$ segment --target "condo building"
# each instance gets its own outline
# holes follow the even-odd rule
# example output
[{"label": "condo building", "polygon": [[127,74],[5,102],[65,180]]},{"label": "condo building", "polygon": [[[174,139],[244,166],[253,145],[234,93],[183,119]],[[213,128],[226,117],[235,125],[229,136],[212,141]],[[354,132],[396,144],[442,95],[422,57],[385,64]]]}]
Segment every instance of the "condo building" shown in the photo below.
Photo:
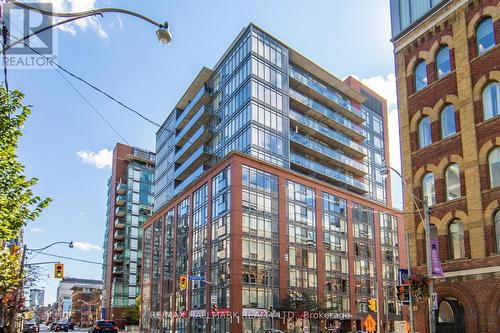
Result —
[{"label": "condo building", "polygon": [[[404,202],[406,224],[411,240],[410,258],[413,273],[426,273],[426,249],[424,224],[420,215],[425,200],[430,207],[430,244],[436,244],[432,267],[440,266],[444,273],[433,277],[437,298],[434,324],[437,332],[498,332],[500,325],[500,194],[500,71],[500,4],[498,0],[467,1],[463,0],[391,0],[392,31],[395,56],[403,167],[403,176],[410,192],[416,196],[415,202],[409,194]],[[415,315],[415,332],[429,332],[429,305],[424,301],[417,304]]]},{"label": "condo building", "polygon": [[[143,245],[141,324],[145,332],[255,332],[271,326],[299,331],[302,326],[312,331],[335,324],[344,331],[361,329],[361,323],[369,313],[367,300],[376,299],[380,307],[371,315],[388,328],[401,318],[401,305],[396,296],[398,269],[405,264],[402,216],[390,207],[389,179],[381,178],[380,171],[389,159],[387,145],[387,112],[385,100],[351,77],[343,81],[251,23],[237,37],[213,69],[202,68],[157,133],[155,184],[155,212],[143,226]],[[348,314],[349,319],[316,322],[303,319],[283,321],[251,316],[284,306],[290,297],[296,299],[310,299],[334,312]],[[189,280],[187,290],[180,289],[179,278],[185,275],[203,277],[204,281]],[[239,321],[212,315],[236,312],[242,317]]]},{"label": "condo building", "polygon": [[130,307],[134,307],[140,291],[140,274],[142,254],[142,225],[152,213],[153,205],[153,187],[155,156],[152,152],[118,143],[114,148],[111,175],[108,181],[106,228],[104,243],[103,264],[102,315],[103,319],[114,319],[119,327],[127,323],[122,313]]}]

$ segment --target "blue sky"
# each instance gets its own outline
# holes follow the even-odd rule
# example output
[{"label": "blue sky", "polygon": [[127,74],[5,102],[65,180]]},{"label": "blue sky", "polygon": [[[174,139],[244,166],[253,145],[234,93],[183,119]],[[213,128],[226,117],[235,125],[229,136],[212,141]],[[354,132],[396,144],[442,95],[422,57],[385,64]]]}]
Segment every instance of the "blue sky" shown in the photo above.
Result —
[{"label": "blue sky", "polygon": [[[58,0],[53,3],[61,10],[80,10],[95,7],[113,6],[137,11],[159,21],[169,20],[175,43],[165,47],[157,42],[153,26],[133,18],[109,14],[92,22],[85,22],[56,31],[58,39],[57,62],[158,122],[162,122],[202,66],[212,67],[243,27],[252,21],[340,78],[355,75],[385,96],[395,108],[394,63],[390,35],[389,0],[367,0],[345,1],[336,0],[312,1],[281,0],[267,1],[216,0],[212,1],[172,0],[130,1]],[[27,173],[40,179],[35,193],[55,199],[38,221],[25,227],[25,237],[28,247],[35,248],[60,240],[80,242],[74,250],[60,245],[47,252],[101,262],[106,206],[106,181],[110,174],[108,152],[120,138],[109,128],[53,69],[33,70],[13,69],[8,72],[10,88],[20,90],[26,94],[25,103],[33,105],[33,112],[25,127],[18,154],[27,167]],[[81,84],[70,79],[131,145],[154,150],[156,128]],[[100,266],[63,260],[67,277],[101,278]],[[50,277],[39,283],[46,288],[46,303],[54,302],[58,281]],[[395,112],[391,113],[391,127],[397,127]],[[51,258],[40,255],[32,261],[43,261]],[[52,267],[47,265],[46,274],[52,275]],[[399,166],[399,156],[391,164]],[[13,36],[19,36],[19,32],[12,31]],[[397,135],[390,141],[398,142]]]}]

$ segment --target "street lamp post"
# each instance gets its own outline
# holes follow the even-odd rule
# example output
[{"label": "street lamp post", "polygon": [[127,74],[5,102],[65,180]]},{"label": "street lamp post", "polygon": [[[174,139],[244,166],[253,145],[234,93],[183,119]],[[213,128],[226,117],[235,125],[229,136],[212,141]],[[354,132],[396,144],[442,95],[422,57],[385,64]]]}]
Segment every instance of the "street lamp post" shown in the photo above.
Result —
[{"label": "street lamp post", "polygon": [[[423,220],[425,233],[426,247],[426,257],[427,273],[430,282],[429,285],[428,314],[429,326],[430,333],[436,333],[435,320],[435,313],[433,301],[434,293],[434,287],[432,263],[431,241],[430,218],[430,209],[428,203],[427,198],[421,199],[415,196],[404,179],[400,172],[390,166],[386,165],[384,169],[380,170],[380,174],[384,176],[388,174],[390,169],[391,170],[396,173],[401,179],[405,188],[406,188],[412,199],[413,203],[417,209],[420,216]],[[410,289],[410,319],[412,332],[414,332],[414,324],[413,301],[412,293]],[[410,275],[410,270],[409,237],[406,229],[408,267],[408,271]],[[418,209],[417,200],[423,204],[424,212],[424,218]]]}]

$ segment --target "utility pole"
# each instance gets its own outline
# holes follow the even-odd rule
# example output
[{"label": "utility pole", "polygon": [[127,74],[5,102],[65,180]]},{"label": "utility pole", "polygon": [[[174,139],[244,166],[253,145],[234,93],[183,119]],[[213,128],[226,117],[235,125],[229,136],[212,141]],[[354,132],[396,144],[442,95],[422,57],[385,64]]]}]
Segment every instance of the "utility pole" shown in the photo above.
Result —
[{"label": "utility pole", "polygon": [[433,301],[434,289],[433,275],[432,262],[431,239],[430,218],[430,210],[427,200],[424,200],[423,206],[424,206],[425,221],[426,241],[426,247],[427,269],[427,275],[430,280],[429,287],[428,312],[429,324],[429,333],[436,333],[435,322],[435,313]]},{"label": "utility pole", "polygon": [[[414,320],[413,299],[413,294],[411,288],[411,284],[409,287],[409,293],[410,321],[410,333],[414,333]],[[410,239],[408,234],[408,230],[406,228],[405,236],[406,240],[407,256],[408,276],[409,277],[411,277],[411,272],[410,251]]]}]

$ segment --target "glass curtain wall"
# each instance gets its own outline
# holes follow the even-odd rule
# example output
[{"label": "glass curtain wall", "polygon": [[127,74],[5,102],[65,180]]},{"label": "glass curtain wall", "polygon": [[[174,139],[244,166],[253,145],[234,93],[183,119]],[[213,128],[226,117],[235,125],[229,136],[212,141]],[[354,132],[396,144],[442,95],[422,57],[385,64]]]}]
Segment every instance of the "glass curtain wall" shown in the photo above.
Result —
[{"label": "glass curtain wall", "polygon": [[163,307],[162,324],[162,332],[164,333],[171,332],[172,328],[172,318],[171,314],[173,310],[172,298],[174,282],[173,268],[174,246],[174,228],[175,224],[174,221],[175,209],[170,209],[166,215],[164,229],[164,243],[163,266],[163,273],[162,302]]},{"label": "glass curtain wall", "polygon": [[[189,237],[190,217],[190,199],[188,196],[177,205],[177,229],[176,238],[176,262],[175,277],[174,281],[179,281],[181,275],[188,275],[188,263],[189,259],[188,252]],[[175,297],[175,310],[181,315],[175,320],[176,332],[183,333],[187,333],[187,319],[183,313],[188,309],[187,300],[187,294],[186,290],[176,290]]]}]

